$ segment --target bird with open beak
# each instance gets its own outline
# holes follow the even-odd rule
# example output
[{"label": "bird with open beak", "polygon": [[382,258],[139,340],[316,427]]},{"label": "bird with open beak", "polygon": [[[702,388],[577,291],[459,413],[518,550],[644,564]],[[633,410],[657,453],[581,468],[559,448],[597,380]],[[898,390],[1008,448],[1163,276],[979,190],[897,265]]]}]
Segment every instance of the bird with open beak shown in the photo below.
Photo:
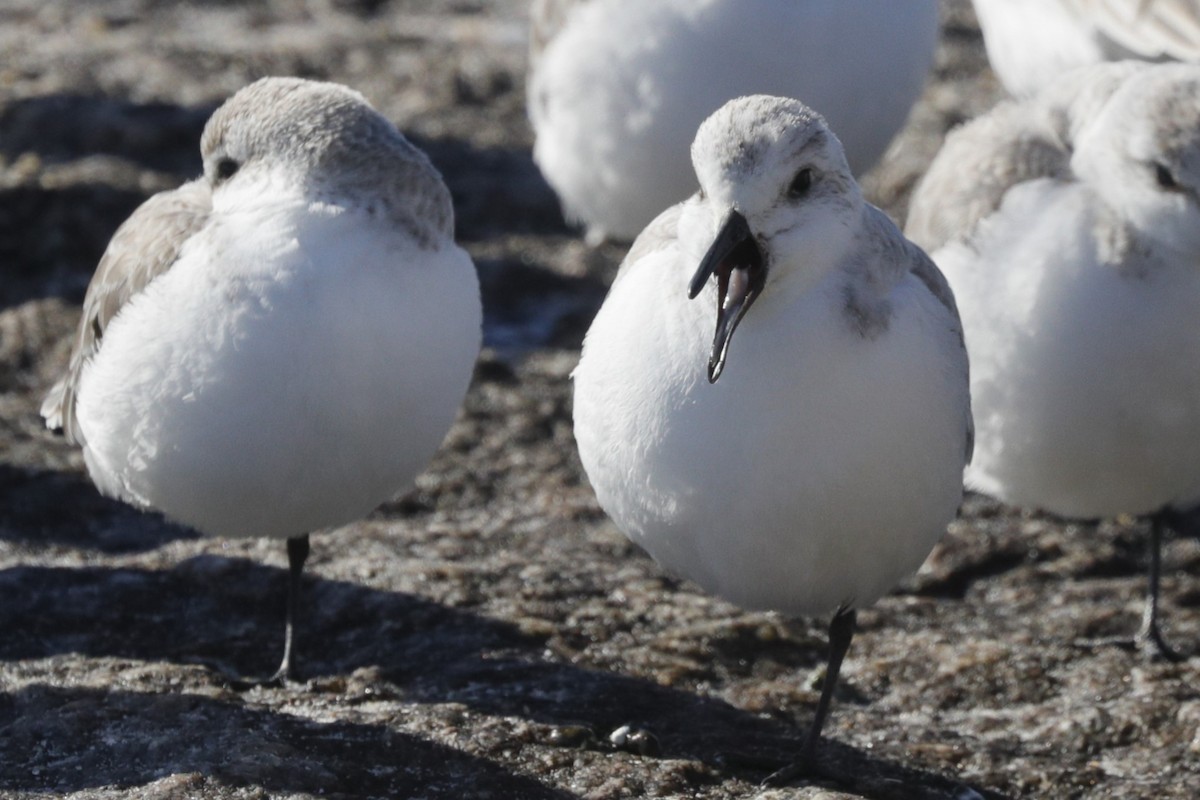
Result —
[{"label": "bird with open beak", "polygon": [[600,502],[616,524],[667,568],[746,608],[800,615],[831,615],[829,672],[813,723],[796,764],[774,777],[783,781],[812,766],[841,661],[854,633],[855,609],[874,601],[919,566],[956,513],[972,442],[967,359],[953,297],[933,263],[878,210],[864,201],[836,137],[819,115],[796,100],[756,95],[729,102],[700,127],[691,151],[701,190],[659,216],[636,241],[590,330],[574,378],[575,428],[580,456]]}]

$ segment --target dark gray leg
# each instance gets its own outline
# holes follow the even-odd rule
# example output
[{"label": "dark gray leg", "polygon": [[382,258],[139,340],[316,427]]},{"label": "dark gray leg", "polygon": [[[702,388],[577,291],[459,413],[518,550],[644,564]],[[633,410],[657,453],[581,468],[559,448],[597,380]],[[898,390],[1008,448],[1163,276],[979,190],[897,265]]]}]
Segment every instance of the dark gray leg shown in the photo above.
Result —
[{"label": "dark gray leg", "polygon": [[1144,653],[1171,661],[1183,661],[1183,656],[1167,644],[1160,630],[1158,608],[1160,591],[1161,557],[1162,538],[1168,512],[1164,510],[1156,513],[1150,517],[1150,528],[1148,582],[1141,628],[1137,638],[1138,647]]},{"label": "dark gray leg", "polygon": [[816,713],[797,760],[790,765],[770,775],[765,781],[766,785],[778,786],[783,785],[800,776],[814,771],[818,745],[823,727],[829,713],[841,666],[852,640],[856,626],[856,611],[843,609],[837,612],[832,619],[829,628],[830,649],[825,678]]},{"label": "dark gray leg", "polygon": [[289,563],[289,577],[286,618],[284,653],[280,667],[270,681],[280,683],[294,679],[294,658],[293,654],[294,632],[298,612],[300,591],[303,567],[310,551],[309,535],[289,538],[286,543]]},{"label": "dark gray leg", "polygon": [[830,650],[826,675],[816,713],[803,746],[803,754],[809,758],[815,756],[822,729],[828,715],[843,661],[851,643],[856,627],[856,612],[852,610],[841,610],[834,615],[829,626]]}]

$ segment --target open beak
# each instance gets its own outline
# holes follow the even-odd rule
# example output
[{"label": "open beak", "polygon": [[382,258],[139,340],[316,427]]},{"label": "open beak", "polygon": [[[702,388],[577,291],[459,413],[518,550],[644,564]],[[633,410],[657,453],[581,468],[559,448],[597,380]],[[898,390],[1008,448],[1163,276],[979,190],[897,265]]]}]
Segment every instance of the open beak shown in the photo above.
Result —
[{"label": "open beak", "polygon": [[743,317],[762,290],[765,283],[767,271],[764,257],[743,215],[734,208],[729,214],[689,284],[688,297],[692,300],[700,293],[710,277],[715,274],[718,282],[717,324],[708,367],[709,383],[715,383],[723,371],[732,335]]}]

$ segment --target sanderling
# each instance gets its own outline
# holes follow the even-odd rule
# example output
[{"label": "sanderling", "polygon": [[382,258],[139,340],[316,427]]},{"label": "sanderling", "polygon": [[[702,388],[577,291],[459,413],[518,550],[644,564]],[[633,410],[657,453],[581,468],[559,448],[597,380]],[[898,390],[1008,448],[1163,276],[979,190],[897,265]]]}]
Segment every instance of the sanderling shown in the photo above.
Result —
[{"label": "sanderling", "polygon": [[69,368],[42,405],[46,423],[82,446],[88,470],[99,490],[214,536],[287,538],[290,572],[285,649],[277,679],[293,675],[293,629],[309,532],[354,521],[410,484],[440,444],[466,391],[481,339],[481,308],[475,266],[454,241],[450,194],[433,165],[358,93],[338,85],[286,78],[266,78],[239,91],[212,115],[201,138],[204,177],[147,200],[115,233],[89,286]]},{"label": "sanderling", "polygon": [[1070,74],[1033,99],[1007,103],[952,134],[914,196],[908,235],[932,249],[961,303],[972,364],[972,392],[979,425],[979,445],[967,484],[1013,504],[1039,507],[1065,516],[1095,518],[1125,513],[1151,516],[1150,577],[1140,643],[1171,658],[1158,626],[1158,572],[1161,531],[1173,515],[1200,503],[1200,327],[1195,322],[1200,290],[1200,65],[1127,63],[1090,67]]},{"label": "sanderling", "polygon": [[1073,68],[1124,59],[1177,60],[1200,61],[1200,3],[1195,0],[973,0],[990,62],[1004,86],[1013,94],[1024,98],[1036,94],[1053,78]]},{"label": "sanderling", "polygon": [[583,463],[601,504],[619,527],[667,568],[744,607],[802,615],[832,614],[828,677],[798,765],[811,761],[842,662],[854,631],[855,609],[872,602],[918,568],[956,514],[972,443],[967,358],[953,296],[934,264],[877,209],[864,201],[837,140],[820,116],[796,100],[757,96],[731,101],[702,124],[691,150],[701,190],[659,216],[635,242],[588,334],[574,378],[575,431]]},{"label": "sanderling", "polygon": [[826,116],[842,138],[852,168],[859,173],[871,167],[904,122],[931,66],[937,35],[937,0],[555,0],[534,2],[528,94],[529,115],[536,135],[535,159],[571,217],[586,224],[590,238],[632,239],[665,208],[684,199],[697,187],[686,149],[701,121],[731,98],[758,92],[796,97]]}]

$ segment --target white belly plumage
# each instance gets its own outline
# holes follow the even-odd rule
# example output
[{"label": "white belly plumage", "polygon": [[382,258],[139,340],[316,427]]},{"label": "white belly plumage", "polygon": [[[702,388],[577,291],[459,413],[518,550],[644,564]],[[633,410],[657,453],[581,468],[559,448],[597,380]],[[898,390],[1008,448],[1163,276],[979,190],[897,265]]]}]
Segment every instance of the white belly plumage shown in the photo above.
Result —
[{"label": "white belly plumage", "polygon": [[811,615],[872,602],[919,566],[954,515],[960,501],[966,425],[965,356],[950,328],[948,312],[912,276],[893,293],[896,312],[882,336],[865,339],[844,321],[836,285],[820,286],[789,306],[766,293],[739,327],[725,373],[711,386],[704,377],[713,324],[711,290],[687,305],[664,303],[665,292],[683,293],[688,278],[669,269],[643,268],[620,279],[594,323],[574,377],[576,434],[584,466],[602,504],[616,523],[665,567],[742,606]]},{"label": "white belly plumage", "polygon": [[[410,242],[351,213],[299,204],[228,216],[189,242],[178,263],[125,306],[106,330],[103,346],[81,376],[78,411],[89,472],[102,491],[163,512],[210,535],[292,537],[354,520],[408,485],[429,460],[452,422],[470,377],[480,338],[480,312],[473,266],[464,252],[448,242],[438,252],[416,251]],[[335,257],[344,268],[327,268]]]},{"label": "white belly plumage", "polygon": [[1142,276],[1100,262],[1093,234],[1097,207],[1087,188],[1047,181],[1026,184],[1011,190],[1000,212],[985,223],[972,245],[951,244],[934,255],[958,296],[970,355],[978,446],[967,483],[1013,504],[1038,507],[1067,516],[1094,517],[1150,513],[1168,504],[1184,508],[1200,500],[1200,369],[1188,365],[1200,364],[1200,327],[1194,323],[1200,305],[1200,278],[1192,265],[1162,261]]}]

